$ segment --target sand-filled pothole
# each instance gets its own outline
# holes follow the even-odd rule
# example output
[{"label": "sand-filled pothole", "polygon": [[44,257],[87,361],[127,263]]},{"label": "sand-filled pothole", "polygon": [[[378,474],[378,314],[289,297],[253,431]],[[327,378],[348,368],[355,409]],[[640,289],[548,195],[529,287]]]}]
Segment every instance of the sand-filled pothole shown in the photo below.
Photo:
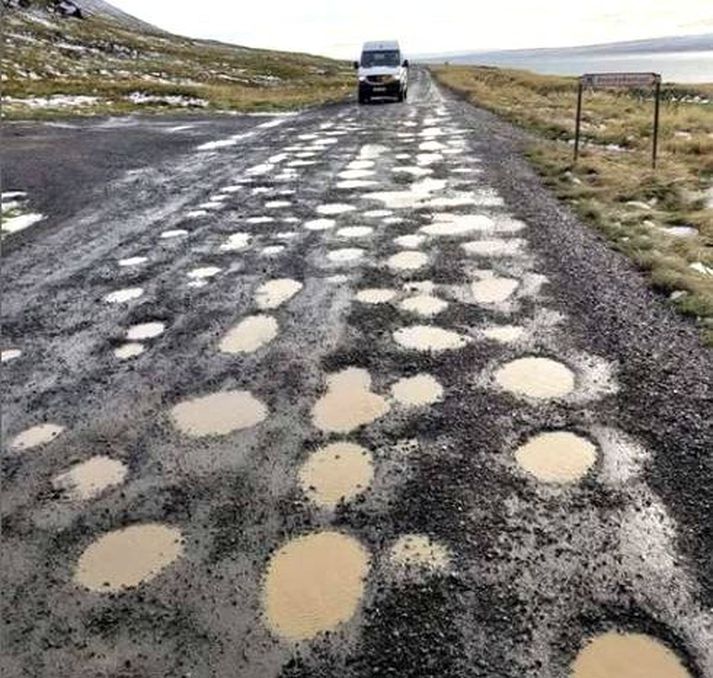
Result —
[{"label": "sand-filled pothole", "polygon": [[430,325],[417,325],[398,329],[393,334],[394,340],[402,347],[407,349],[430,352],[459,349],[465,346],[469,342],[467,338],[455,332]]},{"label": "sand-filled pothole", "polygon": [[571,667],[571,678],[690,678],[691,675],[674,652],[657,639],[646,634],[609,632],[594,638],[580,651]]},{"label": "sand-filled pothole", "polygon": [[515,279],[500,277],[490,277],[471,283],[471,292],[476,302],[486,304],[501,303],[507,300],[515,291],[519,285],[519,281]]},{"label": "sand-filled pothole", "polygon": [[515,459],[521,468],[539,480],[546,483],[570,483],[580,479],[592,468],[597,458],[597,447],[587,439],[568,431],[552,431],[542,433],[530,439],[515,451]]},{"label": "sand-filled pothole", "polygon": [[386,414],[390,408],[388,402],[381,396],[371,391],[371,378],[367,370],[356,368],[348,368],[340,372],[327,376],[327,392],[316,403],[312,411],[313,420],[316,427],[323,431],[347,433],[365,424],[370,423]]},{"label": "sand-filled pothole", "polygon": [[362,303],[377,304],[387,303],[392,300],[397,296],[398,292],[395,290],[387,288],[367,288],[357,292],[355,296],[356,300]]},{"label": "sand-filled pothole", "polygon": [[51,442],[65,430],[63,426],[50,423],[43,423],[29,428],[15,436],[9,443],[10,450],[22,451],[32,449]]},{"label": "sand-filled pothole", "polygon": [[143,288],[124,288],[126,289],[121,289],[108,294],[104,298],[104,300],[109,303],[123,303],[137,299],[142,296],[144,292]]},{"label": "sand-filled pothole", "polygon": [[114,356],[121,360],[127,360],[140,355],[145,351],[145,347],[141,343],[135,342],[127,342],[117,347],[114,351]]},{"label": "sand-filled pothole", "polygon": [[80,556],[75,572],[75,582],[90,590],[100,592],[116,592],[151,580],[172,563],[182,554],[182,534],[178,529],[155,523],[148,524],[134,525],[107,533],[91,544]]},{"label": "sand-filled pothole", "polygon": [[393,270],[398,271],[416,270],[425,266],[428,262],[428,257],[425,253],[418,251],[411,250],[397,253],[391,256],[387,261],[387,266]]},{"label": "sand-filled pothole", "polygon": [[420,374],[415,376],[401,379],[391,386],[391,392],[394,399],[401,404],[408,406],[420,406],[429,405],[442,400],[444,391],[442,386],[433,376],[426,374]]},{"label": "sand-filled pothole", "polygon": [[373,459],[369,450],[356,444],[347,442],[337,442],[320,449],[312,454],[299,471],[299,480],[304,491],[317,505],[332,508],[342,500],[347,501],[367,489],[373,478]]},{"label": "sand-filled pothole", "polygon": [[296,538],[281,547],[270,559],[264,582],[263,600],[266,618],[273,631],[289,640],[302,640],[311,638],[321,632],[331,630],[352,618],[364,593],[364,581],[369,571],[369,555],[357,540],[340,532],[324,531]]},{"label": "sand-filled pothole", "polygon": [[52,480],[52,484],[55,489],[63,491],[68,498],[74,500],[88,500],[99,495],[105,489],[122,483],[128,472],[127,467],[121,462],[105,456],[96,456],[72,467],[67,471],[58,475]]},{"label": "sand-filled pothole", "polygon": [[449,550],[444,546],[432,540],[427,535],[409,534],[399,538],[390,549],[389,558],[392,563],[403,568],[416,568],[436,571],[446,569],[450,562]]},{"label": "sand-filled pothole", "polygon": [[264,310],[277,308],[290,299],[302,290],[303,286],[302,282],[287,278],[268,280],[258,287],[255,293],[255,302],[260,309]]},{"label": "sand-filled pothole", "polygon": [[219,351],[230,354],[249,353],[254,352],[271,341],[277,336],[279,328],[276,319],[268,315],[261,314],[245,318],[232,328],[228,332],[219,343]]},{"label": "sand-filled pothole", "polygon": [[408,298],[401,302],[400,308],[406,311],[425,317],[431,317],[445,310],[448,306],[447,302],[437,297],[427,294],[423,294]]},{"label": "sand-filled pothole", "polygon": [[496,370],[495,379],[502,388],[514,394],[540,399],[556,398],[564,396],[572,392],[575,387],[575,374],[564,364],[548,358],[534,357],[526,357],[511,361]]},{"label": "sand-filled pothole", "polygon": [[264,404],[247,391],[225,391],[181,402],[173,407],[170,412],[171,419],[176,428],[184,434],[194,437],[201,437],[215,435],[226,435],[232,432],[254,426],[263,421],[267,416],[267,409]]},{"label": "sand-filled pothole", "polygon": [[130,341],[139,341],[158,337],[165,331],[165,327],[164,323],[156,321],[143,323],[134,325],[128,328],[126,336]]}]

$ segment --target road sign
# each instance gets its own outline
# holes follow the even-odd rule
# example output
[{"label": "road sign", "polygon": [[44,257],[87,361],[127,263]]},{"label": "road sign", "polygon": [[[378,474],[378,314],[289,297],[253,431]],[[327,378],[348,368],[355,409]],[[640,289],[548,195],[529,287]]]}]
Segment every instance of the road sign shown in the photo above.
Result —
[{"label": "road sign", "polygon": [[661,75],[656,73],[591,73],[582,75],[579,79],[576,115],[574,154],[575,163],[579,155],[582,102],[584,88],[610,87],[617,88],[655,87],[654,119],[652,165],[655,169],[657,160],[660,102]]},{"label": "road sign", "polygon": [[644,73],[634,72],[632,73],[600,73],[584,74],[580,79],[583,86],[592,88],[601,87],[652,87],[661,81],[661,75],[654,73]]}]

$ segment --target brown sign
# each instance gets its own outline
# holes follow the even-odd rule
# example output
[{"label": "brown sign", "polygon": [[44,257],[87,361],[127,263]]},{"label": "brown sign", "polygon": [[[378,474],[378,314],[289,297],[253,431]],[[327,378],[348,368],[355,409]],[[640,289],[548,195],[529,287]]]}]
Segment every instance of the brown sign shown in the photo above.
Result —
[{"label": "brown sign", "polygon": [[652,87],[661,82],[661,75],[654,73],[593,73],[583,75],[580,80],[583,86],[588,87]]}]

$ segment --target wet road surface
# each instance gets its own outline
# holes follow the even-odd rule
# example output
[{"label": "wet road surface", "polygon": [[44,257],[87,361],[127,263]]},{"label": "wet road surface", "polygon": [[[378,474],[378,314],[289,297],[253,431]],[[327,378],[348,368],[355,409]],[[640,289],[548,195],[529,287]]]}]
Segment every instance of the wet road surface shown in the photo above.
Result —
[{"label": "wet road surface", "polygon": [[3,676],[361,677],[366,676],[686,676],[713,677],[713,358],[699,345],[695,330],[648,290],[635,269],[553,200],[521,158],[522,134],[438,88],[425,72],[415,71],[408,103],[358,107],[351,103],[280,117],[84,122],[72,127],[14,126],[8,141],[3,191],[24,190],[46,219],[4,239],[3,352],[3,428]]}]

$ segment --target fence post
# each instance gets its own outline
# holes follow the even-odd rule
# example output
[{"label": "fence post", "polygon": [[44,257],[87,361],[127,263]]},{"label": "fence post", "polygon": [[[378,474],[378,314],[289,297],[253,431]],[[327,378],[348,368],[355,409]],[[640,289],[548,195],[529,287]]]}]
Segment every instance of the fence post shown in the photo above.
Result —
[{"label": "fence post", "polygon": [[652,162],[652,168],[655,169],[657,165],[657,153],[659,129],[660,103],[660,97],[661,81],[660,76],[656,79],[655,90],[655,98],[654,121],[653,141]]},{"label": "fence post", "polygon": [[576,115],[575,137],[574,152],[574,158],[575,164],[578,159],[579,155],[580,129],[581,123],[581,114],[583,90],[582,78],[579,79],[578,88],[577,104]]}]

